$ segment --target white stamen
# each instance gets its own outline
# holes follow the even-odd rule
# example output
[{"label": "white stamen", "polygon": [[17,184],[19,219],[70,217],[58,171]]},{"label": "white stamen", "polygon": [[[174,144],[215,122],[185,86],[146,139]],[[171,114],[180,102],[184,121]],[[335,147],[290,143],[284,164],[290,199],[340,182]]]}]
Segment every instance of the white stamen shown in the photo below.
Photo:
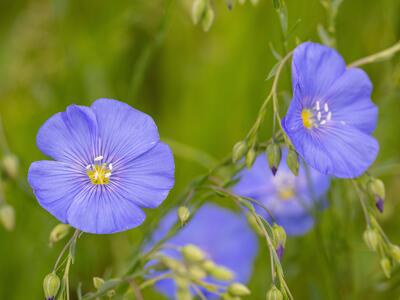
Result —
[{"label": "white stamen", "polygon": [[328,112],[329,110],[328,104],[326,103],[325,102],[324,107],[325,112]]},{"label": "white stamen", "polygon": [[104,175],[106,177],[104,178],[109,178],[111,175],[111,173],[109,172]]},{"label": "white stamen", "polygon": [[108,167],[110,171],[111,171],[113,167],[112,163],[110,163]]},{"label": "white stamen", "polygon": [[320,110],[320,103],[318,100],[316,103],[316,109],[319,110]]},{"label": "white stamen", "polygon": [[88,170],[92,167],[91,166],[90,164],[86,166],[86,170]]},{"label": "white stamen", "polygon": [[327,116],[327,120],[330,121],[332,118],[332,114],[330,111]]},{"label": "white stamen", "polygon": [[97,180],[98,178],[98,172],[96,171],[94,175],[94,179]]},{"label": "white stamen", "polygon": [[317,115],[317,118],[319,122],[321,119],[321,112],[319,111]]},{"label": "white stamen", "polygon": [[326,124],[326,120],[324,120],[319,123],[322,125]]},{"label": "white stamen", "polygon": [[95,161],[101,161],[103,158],[103,156],[97,156],[99,157],[95,157],[94,160]]}]

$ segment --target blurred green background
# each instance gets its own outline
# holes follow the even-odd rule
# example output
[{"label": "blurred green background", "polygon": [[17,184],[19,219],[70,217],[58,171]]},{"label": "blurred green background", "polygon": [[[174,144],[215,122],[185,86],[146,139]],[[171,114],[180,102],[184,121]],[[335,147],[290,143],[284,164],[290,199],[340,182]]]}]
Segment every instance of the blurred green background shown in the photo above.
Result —
[{"label": "blurred green background", "polygon": [[[38,129],[47,118],[73,103],[88,105],[97,98],[104,97],[119,99],[153,116],[157,123],[162,137],[200,149],[218,159],[226,156],[234,143],[244,137],[254,120],[271,83],[264,80],[275,62],[269,47],[270,43],[282,53],[279,22],[271,0],[261,0],[257,7],[248,3],[229,11],[224,0],[214,0],[216,19],[209,33],[203,32],[200,26],[194,26],[190,19],[191,1],[133,0],[108,1],[30,0],[0,1],[0,115],[9,149],[20,161],[18,180],[3,179],[4,199],[16,209],[16,227],[10,233],[0,226],[0,300],[42,299],[42,279],[51,269],[62,245],[48,246],[48,234],[58,221],[39,206],[26,184],[26,175],[30,162],[44,158],[35,145],[35,137]],[[304,237],[290,239],[283,262],[289,284],[296,299],[400,299],[400,275],[396,270],[391,281],[384,281],[377,257],[368,251],[361,238],[365,225],[357,199],[348,199],[344,192],[331,193],[331,207],[322,214],[316,228]],[[385,213],[380,218],[384,228],[394,242],[400,243],[399,193],[400,189],[400,59],[396,58],[389,61],[365,67],[375,86],[373,98],[381,110],[376,135],[382,148],[373,170],[385,180],[388,194]],[[400,2],[396,0],[344,0],[337,18],[337,35],[338,49],[348,62],[387,48],[400,39]],[[138,239],[143,233],[140,228],[110,236],[85,235],[78,243],[76,262],[71,272],[73,291],[81,281],[85,292],[92,289],[91,277],[114,274],[124,266],[137,244]],[[317,0],[288,0],[289,25],[301,20],[289,45],[294,47],[294,39],[318,41],[317,24],[326,24],[326,12]],[[271,285],[265,245],[261,243],[260,253],[250,285],[253,293],[249,299],[265,299],[265,293]],[[176,154],[176,185],[167,202],[174,198],[194,176],[205,171],[204,167],[180,156],[179,148]],[[160,295],[147,291],[144,299],[162,299]],[[264,134],[266,139],[271,123],[267,120]],[[291,93],[287,81],[281,87]],[[289,79],[289,70],[285,70],[284,81]],[[152,219],[151,212],[146,224]]]}]

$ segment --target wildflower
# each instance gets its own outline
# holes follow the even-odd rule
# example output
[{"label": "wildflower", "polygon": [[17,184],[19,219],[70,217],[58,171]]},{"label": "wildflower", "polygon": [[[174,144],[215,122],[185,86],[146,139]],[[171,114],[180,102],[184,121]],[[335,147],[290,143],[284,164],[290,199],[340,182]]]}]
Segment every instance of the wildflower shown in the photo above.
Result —
[{"label": "wildflower", "polygon": [[371,100],[372,85],[366,73],[358,68],[347,68],[343,59],[334,49],[314,43],[306,42],[296,48],[293,55],[292,70],[293,98],[287,113],[282,122],[285,131],[298,153],[309,165],[322,173],[342,178],[353,178],[359,176],[366,171],[376,158],[379,147],[378,143],[371,135],[377,125],[377,109]]},{"label": "wildflower", "polygon": [[[257,237],[250,228],[244,216],[236,214],[228,210],[213,204],[204,204],[193,216],[186,226],[181,229],[175,236],[168,241],[168,245],[180,246],[188,253],[188,247],[196,253],[196,258],[203,259],[201,265],[208,275],[201,281],[211,283],[217,283],[227,288],[229,284],[227,281],[235,280],[235,282],[246,283],[249,279],[251,274],[253,262],[257,253],[258,245]],[[155,243],[164,237],[173,224],[177,219],[176,212],[171,212],[161,221],[160,226],[154,233],[151,243]],[[166,279],[156,283],[156,289],[166,295],[171,299],[175,299],[176,287],[176,283],[171,279]],[[173,258],[183,261],[182,251],[178,251],[169,247],[162,252],[162,253]],[[209,300],[213,295],[208,291],[202,290]],[[201,249],[201,255],[198,255],[199,249]],[[215,277],[209,274],[215,274],[219,275]]]},{"label": "wildflower", "polygon": [[[269,210],[277,224],[281,225],[285,230],[288,235],[301,235],[305,233],[313,226],[314,222],[311,212],[316,207],[323,205],[324,196],[329,187],[330,182],[329,177],[318,172],[312,169],[307,170],[305,165],[300,164],[299,172],[298,176],[293,175],[286,163],[287,150],[282,152],[283,158],[274,177],[269,168],[265,155],[259,155],[256,160],[253,166],[250,170],[244,169],[240,175],[240,180],[233,189],[235,193],[242,196],[252,198],[258,201],[262,204]],[[267,220],[273,221],[266,211],[262,207],[255,205],[257,212]]]},{"label": "wildflower", "polygon": [[98,99],[90,107],[70,105],[65,112],[58,113],[51,117],[40,129],[37,136],[37,146],[45,154],[55,161],[40,161],[32,163],[29,170],[28,180],[40,205],[48,211],[60,221],[86,232],[99,234],[119,232],[138,226],[144,221],[145,215],[141,208],[155,208],[166,198],[174,183],[174,163],[172,154],[168,146],[160,142],[157,128],[151,117],[119,101],[107,99]]}]

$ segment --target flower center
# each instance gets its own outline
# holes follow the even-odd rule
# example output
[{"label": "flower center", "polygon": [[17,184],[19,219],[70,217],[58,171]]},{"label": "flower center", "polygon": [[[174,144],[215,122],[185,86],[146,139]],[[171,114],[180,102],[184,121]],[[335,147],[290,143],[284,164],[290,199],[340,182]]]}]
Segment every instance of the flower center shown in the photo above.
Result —
[{"label": "flower center", "polygon": [[314,127],[318,127],[325,124],[332,119],[332,113],[329,109],[328,103],[324,103],[323,106],[320,101],[316,101],[316,102],[315,106],[310,109],[306,108],[302,110],[301,115],[302,120],[305,128],[310,129]]},{"label": "flower center", "polygon": [[276,194],[278,199],[284,201],[289,200],[294,198],[296,194],[296,177],[292,174],[288,172],[278,172],[277,176],[273,178],[273,182],[276,190]]},{"label": "flower center", "polygon": [[278,191],[279,195],[279,198],[282,200],[288,200],[294,197],[295,196],[295,192],[293,188],[287,187],[288,188],[283,188]]},{"label": "flower center", "polygon": [[99,156],[95,158],[94,159],[94,163],[87,166],[86,168],[86,172],[92,184],[97,185],[101,185],[108,184],[109,182],[110,177],[112,173],[112,163],[108,164],[100,162],[103,160],[103,156]]}]

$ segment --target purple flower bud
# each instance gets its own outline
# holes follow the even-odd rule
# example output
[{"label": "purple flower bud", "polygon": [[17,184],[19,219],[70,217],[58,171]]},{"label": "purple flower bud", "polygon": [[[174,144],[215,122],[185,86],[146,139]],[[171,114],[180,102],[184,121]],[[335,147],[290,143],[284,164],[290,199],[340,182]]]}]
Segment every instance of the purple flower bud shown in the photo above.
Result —
[{"label": "purple flower bud", "polygon": [[271,167],[272,174],[275,176],[277,172],[277,167],[273,166],[274,167]]},{"label": "purple flower bud", "polygon": [[277,254],[279,258],[279,260],[281,260],[283,256],[284,252],[284,248],[282,244],[279,244],[277,248],[276,249]]}]

